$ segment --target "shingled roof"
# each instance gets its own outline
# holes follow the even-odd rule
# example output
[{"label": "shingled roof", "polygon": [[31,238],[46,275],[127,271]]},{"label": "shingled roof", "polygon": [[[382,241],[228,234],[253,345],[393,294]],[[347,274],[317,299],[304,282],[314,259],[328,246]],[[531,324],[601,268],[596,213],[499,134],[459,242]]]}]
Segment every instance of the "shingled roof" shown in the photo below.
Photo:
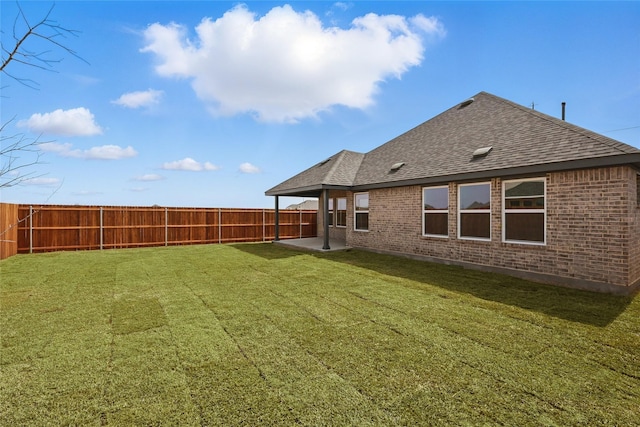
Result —
[{"label": "shingled roof", "polygon": [[[625,144],[482,91],[476,95],[365,154],[344,150],[267,191],[266,195],[319,195],[322,189],[342,188],[356,191],[383,187],[436,183],[467,179],[483,179],[492,177],[623,164],[633,164],[640,169],[640,150]],[[474,156],[475,151],[486,147],[488,153]]]},{"label": "shingled roof", "polygon": [[292,195],[306,197],[317,197],[322,189],[327,188],[331,189],[344,188],[348,188],[352,186],[355,180],[356,174],[365,155],[361,153],[345,150],[343,150],[338,153],[324,160],[267,191],[266,195]]}]

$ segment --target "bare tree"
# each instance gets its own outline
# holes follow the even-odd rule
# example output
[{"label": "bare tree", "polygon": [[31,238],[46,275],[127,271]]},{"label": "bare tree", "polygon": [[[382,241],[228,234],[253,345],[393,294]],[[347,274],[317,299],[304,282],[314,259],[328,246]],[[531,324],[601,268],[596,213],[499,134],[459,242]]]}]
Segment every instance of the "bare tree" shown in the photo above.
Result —
[{"label": "bare tree", "polygon": [[[18,11],[14,20],[10,36],[2,28],[0,41],[1,59],[0,73],[29,88],[36,89],[38,85],[33,79],[21,78],[18,74],[9,71],[9,66],[23,65],[49,71],[54,71],[53,67],[63,59],[57,57],[53,57],[51,49],[61,50],[85,62],[76,52],[64,44],[62,40],[68,36],[78,36],[78,31],[67,29],[51,19],[51,14],[56,4],[53,4],[43,18],[34,23],[30,22],[19,3],[17,4]],[[22,133],[8,134],[8,127],[14,119],[10,119],[0,126],[0,188],[11,187],[33,178],[33,173],[26,172],[31,167],[39,163],[42,154],[38,147],[40,143],[39,138],[31,138]],[[45,46],[35,51],[33,46]]]},{"label": "bare tree", "polygon": [[[20,64],[45,70],[52,70],[55,64],[61,62],[60,58],[54,58],[49,56],[51,52],[49,49],[36,51],[32,50],[27,45],[30,40],[43,40],[48,48],[57,48],[77,58],[82,60],[76,52],[61,42],[60,39],[69,36],[77,36],[79,31],[68,29],[49,18],[56,4],[53,4],[44,17],[34,24],[30,23],[21,6],[17,3],[18,11],[13,26],[10,47],[5,46],[5,40],[1,41],[2,63],[0,67],[0,72],[17,81],[28,86],[37,84],[29,79],[23,79],[14,74],[8,72],[7,66],[12,63]],[[2,33],[4,38],[5,33],[3,29]]]}]

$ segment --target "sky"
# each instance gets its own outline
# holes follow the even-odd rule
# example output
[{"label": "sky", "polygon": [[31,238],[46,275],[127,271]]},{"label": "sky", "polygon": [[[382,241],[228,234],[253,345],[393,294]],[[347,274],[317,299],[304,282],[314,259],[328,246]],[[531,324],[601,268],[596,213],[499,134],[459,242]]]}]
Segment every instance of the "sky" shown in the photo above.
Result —
[{"label": "sky", "polygon": [[[33,26],[49,14],[50,22],[65,29],[51,40],[31,36],[22,44],[25,51],[40,55],[30,63],[10,62],[1,76],[1,112],[3,148],[15,141],[37,142],[38,153],[23,152],[13,165],[32,165],[1,175],[0,184],[23,173],[23,183],[0,190],[2,203],[273,208],[274,198],[263,195],[266,190],[344,149],[366,153],[483,90],[555,117],[561,116],[561,103],[566,101],[566,120],[640,149],[640,2],[362,1],[341,2],[111,1],[20,2],[24,17]],[[15,2],[0,1],[3,50],[11,50],[27,28]],[[303,199],[282,198],[280,207]],[[52,35],[51,28],[38,28],[44,37]]]}]

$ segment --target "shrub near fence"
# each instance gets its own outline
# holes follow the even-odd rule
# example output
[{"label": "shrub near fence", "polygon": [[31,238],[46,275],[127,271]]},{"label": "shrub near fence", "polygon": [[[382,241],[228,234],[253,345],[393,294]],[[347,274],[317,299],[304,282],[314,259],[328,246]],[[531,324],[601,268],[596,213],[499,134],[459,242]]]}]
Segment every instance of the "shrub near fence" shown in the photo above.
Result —
[{"label": "shrub near fence", "polygon": [[[17,230],[17,252],[24,253],[71,250],[87,250],[119,248],[241,242],[272,241],[275,237],[275,209],[200,208],[102,206],[80,206],[48,205],[40,206],[18,205],[18,217],[21,221]],[[281,239],[293,238],[316,237],[317,211],[299,211],[279,210],[279,235]]]}]

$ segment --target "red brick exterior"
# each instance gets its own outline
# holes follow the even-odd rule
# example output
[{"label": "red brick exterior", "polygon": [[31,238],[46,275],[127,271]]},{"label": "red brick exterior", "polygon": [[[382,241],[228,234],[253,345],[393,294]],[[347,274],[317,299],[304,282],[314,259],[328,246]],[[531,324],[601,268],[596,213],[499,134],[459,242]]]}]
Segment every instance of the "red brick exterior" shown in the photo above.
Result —
[{"label": "red brick exterior", "polygon": [[[640,172],[635,175],[635,180],[631,177],[628,200],[629,208],[631,215],[629,222],[629,240],[630,244],[629,259],[630,273],[628,282],[632,284],[640,281]],[[633,176],[633,170],[631,174]]]},{"label": "red brick exterior", "polygon": [[[338,237],[345,233],[346,243],[353,247],[425,257],[433,260],[501,271],[543,281],[575,287],[625,294],[635,284],[640,284],[640,203],[638,199],[638,173],[629,166],[610,167],[549,173],[543,176],[546,180],[546,245],[536,245],[502,242],[502,178],[491,179],[491,241],[462,240],[457,237],[457,199],[458,183],[449,183],[449,234],[448,238],[424,237],[422,231],[422,186],[412,186],[369,190],[369,231],[353,231],[353,193],[347,193],[347,229],[330,228],[331,237]],[[322,222],[319,214],[318,227],[322,236]],[[330,197],[338,197],[344,194],[330,193]]]},{"label": "red brick exterior", "polygon": [[[346,233],[347,227],[336,227],[335,225],[329,227],[329,238],[342,241],[346,241]],[[352,195],[346,191],[332,191],[329,196],[334,199],[334,209],[336,206],[335,198],[347,198],[347,221],[349,221],[349,210],[352,209],[349,205],[352,201]],[[319,205],[317,219],[318,231],[317,235],[320,237],[324,237],[324,227],[323,208],[324,204],[322,196],[319,199]],[[335,213],[334,215],[334,225],[335,223]]]}]

